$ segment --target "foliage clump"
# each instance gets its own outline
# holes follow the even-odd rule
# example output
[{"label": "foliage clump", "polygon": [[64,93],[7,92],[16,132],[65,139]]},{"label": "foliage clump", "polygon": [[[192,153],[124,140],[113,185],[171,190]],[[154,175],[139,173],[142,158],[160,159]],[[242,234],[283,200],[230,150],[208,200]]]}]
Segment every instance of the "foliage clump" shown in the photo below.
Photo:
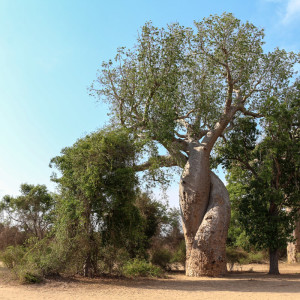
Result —
[{"label": "foliage clump", "polygon": [[278,274],[278,263],[279,251],[285,248],[288,242],[293,240],[292,235],[298,216],[300,205],[300,169],[299,150],[300,146],[299,133],[299,114],[300,88],[298,79],[292,87],[285,91],[285,98],[281,99],[272,97],[265,101],[260,110],[264,116],[258,132],[256,122],[250,119],[238,120],[240,126],[228,134],[227,140],[217,149],[220,161],[228,172],[228,190],[231,197],[233,213],[232,223],[233,227],[229,231],[229,243],[248,248],[253,247],[258,250],[268,249],[270,258],[270,272]]},{"label": "foliage clump", "polygon": [[163,276],[163,272],[161,268],[150,263],[145,260],[137,259],[133,259],[125,264],[123,268],[123,274],[128,277],[161,277]]}]

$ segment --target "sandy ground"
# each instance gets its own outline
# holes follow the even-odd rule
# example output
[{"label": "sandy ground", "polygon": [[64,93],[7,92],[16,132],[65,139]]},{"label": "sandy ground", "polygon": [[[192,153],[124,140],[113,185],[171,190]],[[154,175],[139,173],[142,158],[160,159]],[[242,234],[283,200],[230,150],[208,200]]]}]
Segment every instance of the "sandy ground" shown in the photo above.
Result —
[{"label": "sandy ground", "polygon": [[123,299],[127,300],[140,299],[168,300],[179,299],[202,299],[213,299],[217,300],[236,299],[300,299],[300,264],[291,265],[285,264],[280,264],[280,269],[281,275],[277,276],[270,276],[266,274],[268,265],[246,265],[235,268],[235,271],[222,278],[190,278],[185,276],[181,273],[168,275],[167,279],[137,279],[133,280],[125,279],[88,279],[82,278],[54,280],[47,280],[45,283],[36,285],[21,285],[17,282],[10,279],[9,273],[5,268],[0,266],[0,300],[24,299],[37,300],[47,299],[52,300],[74,300],[100,299],[102,300]]}]

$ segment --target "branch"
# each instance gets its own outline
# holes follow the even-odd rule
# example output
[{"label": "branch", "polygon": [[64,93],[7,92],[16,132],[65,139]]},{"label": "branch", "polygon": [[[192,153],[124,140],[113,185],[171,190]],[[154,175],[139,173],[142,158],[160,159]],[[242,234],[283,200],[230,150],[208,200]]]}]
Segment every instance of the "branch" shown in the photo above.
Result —
[{"label": "branch", "polygon": [[146,101],[145,108],[143,116],[143,121],[147,120],[148,118],[148,114],[150,103],[156,91],[159,86],[159,84],[155,81],[153,88],[150,93],[148,99]]},{"label": "branch", "polygon": [[[186,137],[185,139],[173,137],[172,144],[172,146],[173,144],[175,149],[178,149],[182,151],[187,152],[188,148],[188,144],[186,140]],[[166,146],[168,145],[164,145],[168,150],[171,154],[169,147],[167,148]]]},{"label": "branch", "polygon": [[249,97],[251,97],[254,92],[258,92],[263,90],[260,90],[256,89],[257,87],[261,82],[263,78],[263,75],[262,75],[254,86],[254,87],[249,93],[249,94],[244,96],[241,102],[242,103],[244,104]]},{"label": "branch", "polygon": [[198,134],[198,135],[195,136],[196,139],[199,140],[209,132],[211,130],[207,129],[208,130],[201,129]]},{"label": "branch", "polygon": [[213,61],[221,65],[226,68],[227,64],[226,64],[223,62],[222,62],[216,58],[210,53],[205,50],[201,42],[200,47],[202,51],[203,51],[205,55],[209,56]]},{"label": "branch", "polygon": [[197,111],[199,109],[193,109],[189,111],[186,115],[182,116],[178,116],[175,120],[179,120],[183,119],[188,118],[190,114]]},{"label": "branch", "polygon": [[119,103],[120,117],[121,124],[124,125],[123,107],[123,103],[124,101],[118,94],[113,81],[110,71],[108,69],[108,75],[111,85],[115,98],[117,99]]},{"label": "branch", "polygon": [[179,138],[186,139],[187,137],[187,135],[178,133],[176,130],[175,133]]},{"label": "branch", "polygon": [[232,120],[233,119],[236,112],[237,112],[238,108],[237,106],[231,106],[227,113],[223,113],[221,116],[219,120],[214,127],[214,129],[208,131],[205,137],[203,138],[202,143],[210,152],[218,137],[222,135],[227,126]]},{"label": "branch", "polygon": [[252,167],[251,166],[248,161],[245,161],[243,160],[239,157],[235,158],[231,158],[232,160],[236,160],[243,164],[245,168],[251,172],[255,177],[257,179],[259,179],[258,175],[254,168]]},{"label": "branch", "polygon": [[222,134],[223,137],[224,133],[231,131],[233,128],[234,130],[235,125],[233,121],[233,119],[232,119],[229,124],[229,126],[225,128]]},{"label": "branch", "polygon": [[257,118],[263,117],[263,115],[253,112],[246,110],[247,109],[243,106],[239,106],[238,110],[242,112],[245,116],[251,116]]},{"label": "branch", "polygon": [[169,167],[178,166],[178,163],[174,160],[172,156],[158,156],[154,158],[151,158],[146,162],[140,165],[137,165],[133,166],[134,171],[138,172],[148,170],[154,163],[157,168],[164,167]]}]

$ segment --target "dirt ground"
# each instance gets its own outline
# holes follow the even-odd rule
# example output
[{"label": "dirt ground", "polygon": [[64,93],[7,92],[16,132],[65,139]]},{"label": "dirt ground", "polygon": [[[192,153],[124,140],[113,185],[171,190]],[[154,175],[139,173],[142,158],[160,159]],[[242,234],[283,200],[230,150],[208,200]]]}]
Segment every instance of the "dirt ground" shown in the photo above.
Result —
[{"label": "dirt ground", "polygon": [[54,280],[47,280],[44,284],[30,285],[22,285],[17,282],[12,280],[7,270],[2,266],[0,266],[0,300],[10,300],[14,299],[21,300],[25,299],[36,300],[62,300],[84,300],[99,299],[103,300],[122,299],[129,300],[140,299],[168,300],[179,299],[192,300],[201,299],[212,299],[216,300],[237,299],[300,299],[300,264],[288,265],[290,264],[280,264],[280,269],[281,275],[277,276],[270,276],[266,274],[268,267],[267,265],[244,265],[241,267],[235,267],[233,272],[229,273],[226,277],[218,278],[209,278],[205,277],[197,278],[190,278],[181,273],[170,274],[166,279],[106,279],[100,278],[92,279],[78,278]]}]

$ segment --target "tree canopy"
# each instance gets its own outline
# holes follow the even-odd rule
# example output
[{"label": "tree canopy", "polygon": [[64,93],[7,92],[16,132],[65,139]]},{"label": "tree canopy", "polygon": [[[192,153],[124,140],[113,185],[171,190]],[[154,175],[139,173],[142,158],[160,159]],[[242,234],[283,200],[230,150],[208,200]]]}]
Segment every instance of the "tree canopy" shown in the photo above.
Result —
[{"label": "tree canopy", "polygon": [[[218,150],[220,160],[229,171],[229,189],[235,206],[238,210],[239,218],[249,237],[249,241],[259,249],[269,249],[271,253],[275,253],[279,249],[285,248],[287,244],[292,238],[291,234],[294,228],[300,206],[300,191],[299,187],[300,181],[300,160],[299,151],[300,147],[299,132],[300,116],[299,111],[300,97],[299,80],[285,93],[285,97],[281,101],[273,97],[265,101],[261,111],[265,116],[258,131],[256,123],[252,120],[239,120],[239,127],[230,132]],[[271,265],[271,269],[278,271]]]},{"label": "tree canopy", "polygon": [[53,215],[55,203],[54,197],[48,191],[46,185],[41,185],[21,184],[20,188],[21,196],[13,197],[8,195],[4,196],[0,204],[0,211],[4,211],[9,221],[13,224],[19,227],[20,231],[25,231],[28,236],[34,236],[40,239],[42,239],[50,229],[51,225],[53,225]]},{"label": "tree canopy", "polygon": [[[153,140],[166,148],[171,157],[160,158],[161,165],[168,166],[175,165],[184,166],[187,160],[187,146],[185,142],[192,139],[201,140],[211,149],[217,139],[223,132],[235,114],[258,116],[261,102],[271,96],[282,97],[282,93],[289,86],[289,80],[293,73],[293,66],[297,59],[297,55],[278,49],[269,53],[263,53],[264,31],[247,22],[243,23],[230,14],[225,13],[220,16],[212,16],[200,22],[195,22],[195,30],[181,26],[177,23],[170,25],[166,29],[154,27],[150,21],[144,25],[135,45],[132,49],[119,48],[114,60],[103,63],[97,79],[90,89],[92,94],[98,96],[110,104],[113,121],[130,129],[146,142]],[[156,144],[151,143],[154,149]]]},{"label": "tree canopy", "polygon": [[[238,125],[236,119],[248,117],[256,118],[263,116],[263,104],[272,97],[280,100],[285,94],[295,73],[294,66],[299,60],[299,55],[278,49],[267,53],[263,50],[264,32],[249,22],[242,22],[229,13],[224,13],[220,16],[214,15],[194,23],[194,28],[185,28],[177,23],[169,25],[166,29],[155,27],[150,21],[144,25],[135,45],[131,49],[119,48],[114,60],[104,62],[96,80],[90,88],[90,92],[101,100],[107,101],[111,108],[112,122],[130,131],[148,155],[148,160],[142,161],[134,168],[138,171],[167,167],[178,166],[182,168],[179,192],[186,248],[187,265],[186,272],[188,276],[200,276],[205,275],[216,276],[226,272],[226,263],[225,244],[230,215],[229,197],[225,187],[215,174],[211,172],[210,157],[216,142]],[[160,147],[164,147],[167,153],[163,155]],[[218,199],[223,199],[222,205]]]}]

